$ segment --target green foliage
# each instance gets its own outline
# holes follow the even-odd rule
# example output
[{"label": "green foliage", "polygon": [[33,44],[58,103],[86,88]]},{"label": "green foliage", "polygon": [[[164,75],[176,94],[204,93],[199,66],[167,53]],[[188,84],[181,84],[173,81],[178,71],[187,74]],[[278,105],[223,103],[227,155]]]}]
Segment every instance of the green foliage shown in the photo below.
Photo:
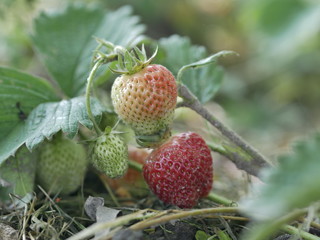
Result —
[{"label": "green foliage", "polygon": [[[245,3],[243,8],[242,17],[245,27],[249,29],[251,37],[255,37],[260,36],[261,41],[256,42],[253,44],[262,46],[259,50],[259,60],[253,64],[258,68],[269,69],[274,73],[278,71],[287,71],[288,67],[292,64],[291,68],[296,71],[296,67],[300,68],[300,64],[295,63],[296,58],[307,57],[308,60],[312,55],[312,50],[308,48],[316,41],[319,36],[317,33],[320,20],[320,5],[316,3],[318,1],[288,0],[279,1],[275,0],[266,0],[258,1],[250,0]],[[277,59],[277,64],[268,64],[272,59]],[[270,66],[263,65],[267,64]]]},{"label": "green foliage", "polygon": [[203,231],[199,230],[196,232],[195,239],[198,240],[206,240],[211,236],[207,234]]},{"label": "green foliage", "polygon": [[30,153],[28,149],[24,146],[24,147],[20,148],[14,157],[10,157],[5,163],[0,166],[0,180],[6,182],[5,186],[0,186],[0,200],[9,200],[9,193],[12,193],[21,197],[23,197],[28,193],[32,192],[34,186],[35,172],[37,156],[37,152]]},{"label": "green foliage", "polygon": [[131,75],[138,72],[150,64],[154,57],[156,56],[158,49],[155,50],[155,51],[150,58],[147,57],[144,45],[143,44],[140,50],[138,47],[134,47],[134,49],[130,51],[129,52],[126,48],[121,52],[118,53],[118,61],[117,68],[111,68],[112,72],[120,74],[126,74]]},{"label": "green foliage", "polygon": [[[116,11],[106,13],[100,9],[91,9],[84,7],[78,7],[70,6],[61,13],[49,14],[43,13],[35,20],[33,42],[46,67],[66,95],[70,97],[76,97],[83,91],[90,68],[90,63],[92,59],[92,53],[97,45],[93,36],[107,39],[115,44],[127,46],[141,40],[140,35],[144,30],[144,25],[138,24],[139,19],[131,14],[131,7],[123,7]],[[32,149],[44,140],[61,130],[70,137],[74,137],[78,130],[80,123],[85,126],[91,128],[92,124],[87,115],[84,98],[80,97],[55,103],[58,99],[52,86],[46,81],[15,70],[0,68],[0,100],[1,104],[0,113],[0,164],[26,142],[28,149]],[[93,104],[93,114],[98,117],[105,111],[96,100]]]},{"label": "green foliage", "polygon": [[0,139],[3,139],[7,135],[28,116],[32,109],[41,103],[51,101],[55,101],[58,99],[55,94],[54,89],[45,80],[23,73],[19,71],[7,68],[0,67]]},{"label": "green foliage", "polygon": [[[163,38],[159,40],[160,52],[160,56],[159,60],[173,72],[173,74],[177,74],[180,68],[191,63],[201,60],[206,58],[206,52],[204,47],[191,45],[190,39],[175,35],[168,38]],[[182,81],[198,98],[202,103],[204,103],[212,99],[220,87],[223,79],[223,69],[214,61],[209,65],[205,67],[199,68],[194,68],[186,70],[183,76]]]},{"label": "green foliage", "polygon": [[296,144],[293,149],[294,153],[292,154],[283,156],[279,158],[279,164],[276,168],[268,169],[263,172],[262,178],[266,184],[257,189],[259,192],[257,197],[252,199],[244,199],[241,205],[244,212],[245,213],[259,220],[270,219],[268,220],[276,219],[292,211],[297,208],[301,208],[306,207],[311,204],[320,199],[320,190],[319,186],[320,178],[319,172],[320,166],[319,156],[320,154],[320,134],[316,134],[315,137],[307,141]]},{"label": "green foliage", "polygon": [[[78,97],[68,100],[63,100],[59,102],[52,102],[40,104],[33,110],[25,121],[19,123],[6,137],[0,141],[0,163],[14,153],[21,145],[25,143],[28,149],[32,149],[42,142],[45,138],[49,138],[56,133],[61,130],[71,138],[75,136],[79,128],[79,123],[89,128],[93,127],[93,123],[89,120],[85,106],[85,97]],[[104,110],[97,100],[92,99],[92,111],[94,116],[99,118]]]},{"label": "green foliage", "polygon": [[83,93],[84,88],[90,67],[90,63],[92,59],[92,54],[97,45],[93,37],[98,37],[106,40],[118,45],[127,46],[134,43],[139,40],[139,36],[144,30],[144,26],[138,23],[139,19],[131,14],[132,11],[130,7],[123,7],[116,11],[106,13],[100,9],[91,9],[84,7],[78,7],[70,6],[64,11],[58,14],[56,13],[51,15],[42,13],[35,21],[35,32],[33,36],[33,42],[45,65],[53,77],[67,96],[73,97]]},{"label": "green foliage", "polygon": [[208,234],[203,231],[199,230],[196,232],[195,239],[198,240],[231,240],[231,239],[228,234],[221,230],[217,228],[218,229],[215,229],[216,234],[213,236],[208,235]]},{"label": "green foliage", "polygon": [[230,236],[226,233],[223,231],[219,229],[216,230],[216,231],[219,238],[219,240],[231,240]]},{"label": "green foliage", "polygon": [[185,65],[203,58],[206,56],[206,49],[202,46],[192,45],[190,39],[187,37],[183,37],[176,35],[174,35],[167,38],[161,38],[159,41],[159,49],[160,47],[159,55],[161,55],[160,61],[162,61],[164,65],[168,66],[169,69],[175,74],[177,74],[180,68]]},{"label": "green foliage", "polygon": [[[259,29],[259,31],[263,32],[269,35],[273,35],[278,34],[292,24],[295,24],[296,19],[298,19],[303,11],[308,5],[308,3],[302,0],[284,0],[280,2],[276,0],[263,0],[258,2],[254,1],[247,1],[248,7],[244,8],[244,12],[251,16],[251,23],[255,25],[255,27]],[[255,21],[252,21],[253,17]]]}]

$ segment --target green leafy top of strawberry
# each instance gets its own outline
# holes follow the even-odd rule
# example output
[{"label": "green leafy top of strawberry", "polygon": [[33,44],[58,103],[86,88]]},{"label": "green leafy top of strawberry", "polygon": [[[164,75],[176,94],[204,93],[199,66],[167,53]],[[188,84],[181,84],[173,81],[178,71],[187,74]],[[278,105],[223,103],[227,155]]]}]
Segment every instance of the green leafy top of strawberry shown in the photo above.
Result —
[{"label": "green leafy top of strawberry", "polygon": [[116,73],[121,74],[131,75],[140,71],[144,68],[149,65],[156,55],[158,51],[158,47],[154,52],[153,54],[149,59],[147,56],[144,45],[143,44],[140,50],[138,47],[135,47],[130,51],[119,46],[115,47],[114,51],[118,53],[118,64],[115,66],[118,68],[114,69],[112,68],[111,70]]}]

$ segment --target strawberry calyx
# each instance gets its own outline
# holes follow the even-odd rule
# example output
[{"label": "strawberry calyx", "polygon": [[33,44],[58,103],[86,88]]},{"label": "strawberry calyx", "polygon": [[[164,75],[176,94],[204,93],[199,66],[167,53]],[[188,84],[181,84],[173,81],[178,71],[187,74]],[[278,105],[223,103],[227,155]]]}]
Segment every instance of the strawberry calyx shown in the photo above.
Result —
[{"label": "strawberry calyx", "polygon": [[131,75],[140,71],[151,63],[151,62],[155,57],[158,51],[158,46],[156,49],[152,55],[152,56],[148,58],[145,49],[144,45],[143,44],[140,50],[138,47],[135,47],[131,50],[130,51],[121,47],[122,48],[115,48],[115,50],[118,54],[118,63],[115,68],[110,68],[112,72],[119,74],[122,74]]},{"label": "strawberry calyx", "polygon": [[161,145],[167,140],[171,137],[171,129],[168,127],[162,129],[156,133],[151,135],[136,135],[136,141],[141,147],[150,148],[156,148]]},{"label": "strawberry calyx", "polygon": [[[115,73],[131,75],[141,70],[150,64],[155,57],[158,51],[158,46],[152,55],[152,56],[148,58],[146,52],[145,48],[143,43],[141,49],[135,46],[130,51],[127,49],[119,45],[114,45],[113,43],[97,37],[94,38],[99,44],[94,51],[95,55],[93,62],[97,62],[99,61],[104,64],[112,62],[117,60],[117,64],[115,68],[110,67],[110,70]],[[101,50],[103,47],[104,51]]]}]

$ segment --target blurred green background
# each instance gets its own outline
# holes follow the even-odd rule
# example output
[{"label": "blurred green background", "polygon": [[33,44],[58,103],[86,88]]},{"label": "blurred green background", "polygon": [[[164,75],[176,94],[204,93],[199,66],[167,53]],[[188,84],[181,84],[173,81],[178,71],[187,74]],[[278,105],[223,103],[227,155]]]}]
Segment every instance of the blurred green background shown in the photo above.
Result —
[{"label": "blurred green background", "polygon": [[304,137],[320,128],[320,121],[320,2],[316,0],[248,0],[244,1],[228,0],[163,0],[159,1],[149,0],[76,0],[72,1],[60,0],[0,0],[0,65],[9,66],[42,76],[46,74],[41,64],[41,60],[36,58],[29,37],[32,32],[32,20],[42,10],[52,11],[58,9],[62,9],[71,2],[91,6],[98,5],[107,9],[115,9],[124,5],[131,5],[136,15],[140,16],[141,20],[147,27],[147,35],[155,39],[176,34],[189,37],[193,44],[206,46],[210,54],[222,50],[233,50],[239,53],[240,57],[227,57],[220,62],[224,67],[226,72],[223,84],[213,103],[208,104],[209,109],[214,103],[214,109],[220,108],[220,116],[241,135],[269,157],[273,157],[284,151],[288,151],[288,144],[298,138]]}]

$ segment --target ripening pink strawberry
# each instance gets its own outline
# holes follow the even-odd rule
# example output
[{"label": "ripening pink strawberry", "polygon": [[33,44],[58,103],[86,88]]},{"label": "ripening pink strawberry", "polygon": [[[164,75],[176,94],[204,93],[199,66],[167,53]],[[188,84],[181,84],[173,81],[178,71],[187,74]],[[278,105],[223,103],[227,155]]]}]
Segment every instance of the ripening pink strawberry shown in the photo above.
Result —
[{"label": "ripening pink strawberry", "polygon": [[171,72],[162,65],[154,64],[149,65],[150,59],[143,61],[130,71],[123,71],[121,75],[116,79],[112,87],[111,95],[114,108],[119,117],[134,130],[138,140],[138,143],[144,146],[149,146],[167,139],[170,135],[170,126],[173,120],[178,94],[175,78]]}]

